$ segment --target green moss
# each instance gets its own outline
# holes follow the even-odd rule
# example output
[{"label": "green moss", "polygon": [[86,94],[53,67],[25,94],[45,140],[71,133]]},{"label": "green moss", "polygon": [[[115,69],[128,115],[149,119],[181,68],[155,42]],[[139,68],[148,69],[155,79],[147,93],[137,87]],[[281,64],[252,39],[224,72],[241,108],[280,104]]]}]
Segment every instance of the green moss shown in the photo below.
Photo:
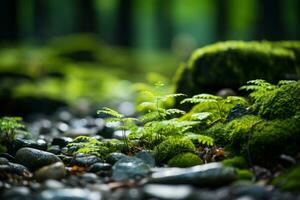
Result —
[{"label": "green moss", "polygon": [[195,147],[191,140],[180,138],[174,137],[172,137],[164,141],[160,144],[154,148],[154,152],[155,158],[158,163],[162,163],[166,162],[173,157],[181,153],[188,152],[193,152],[195,151]]},{"label": "green moss", "polygon": [[252,171],[245,169],[238,169],[237,171],[238,179],[243,180],[252,180],[254,176],[254,173]]},{"label": "green moss", "polygon": [[288,118],[292,116],[297,112],[300,111],[300,81],[295,81],[297,82],[292,82],[281,86],[277,86],[274,90],[267,91],[255,101],[254,108],[254,109],[258,111],[258,114],[264,118],[269,119],[274,119],[278,118],[283,119]]},{"label": "green moss", "polygon": [[273,180],[273,184],[283,190],[288,191],[299,192],[300,190],[300,166],[298,166],[291,169],[290,169]]},{"label": "green moss", "polygon": [[[188,63],[188,67],[185,73],[181,73],[183,77],[177,77],[177,92],[186,93],[189,95],[197,94],[203,92],[209,92],[216,91],[222,88],[231,88],[236,89],[247,81],[253,79],[261,78],[270,81],[277,81],[285,78],[285,75],[290,74],[296,74],[300,67],[297,62],[293,46],[285,47],[285,45],[273,45],[269,42],[254,42],[232,41],[218,43],[201,48],[195,51],[192,55]],[[181,85],[188,83],[190,85]]]},{"label": "green moss", "polygon": [[184,168],[185,167],[189,167],[197,165],[203,164],[203,161],[198,156],[194,154],[189,152],[190,153],[185,153],[179,154],[175,156],[171,159],[168,162],[168,166],[173,167],[180,167]]},{"label": "green moss", "polygon": [[289,119],[281,120],[264,121],[257,124],[253,130],[251,137],[248,144],[244,144],[242,149],[244,154],[247,154],[246,150],[250,153],[251,159],[254,163],[266,166],[272,166],[272,164],[278,161],[280,154],[294,155],[300,151],[300,145],[299,147],[300,139],[300,120],[299,116],[295,116]]},{"label": "green moss", "polygon": [[247,168],[248,166],[248,164],[244,157],[240,156],[237,156],[229,159],[227,159],[223,161],[222,162],[224,166],[233,167],[241,169]]}]

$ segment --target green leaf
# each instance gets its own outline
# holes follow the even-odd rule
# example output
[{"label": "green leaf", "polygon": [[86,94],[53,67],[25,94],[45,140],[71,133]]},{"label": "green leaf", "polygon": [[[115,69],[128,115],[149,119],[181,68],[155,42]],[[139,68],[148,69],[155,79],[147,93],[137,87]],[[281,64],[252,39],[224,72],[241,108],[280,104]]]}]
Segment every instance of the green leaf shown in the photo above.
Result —
[{"label": "green leaf", "polygon": [[109,115],[113,117],[119,118],[123,118],[125,116],[121,114],[117,111],[107,107],[103,107],[103,109],[97,111],[97,114],[103,113]]}]

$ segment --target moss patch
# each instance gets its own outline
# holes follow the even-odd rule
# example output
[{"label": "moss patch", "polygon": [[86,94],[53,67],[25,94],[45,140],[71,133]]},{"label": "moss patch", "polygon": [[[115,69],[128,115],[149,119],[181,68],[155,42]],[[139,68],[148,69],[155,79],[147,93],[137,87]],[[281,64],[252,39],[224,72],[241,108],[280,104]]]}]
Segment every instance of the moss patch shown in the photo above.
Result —
[{"label": "moss patch", "polygon": [[162,163],[166,162],[173,157],[181,153],[188,152],[193,152],[195,151],[195,147],[191,140],[178,138],[176,137],[172,137],[164,141],[160,144],[154,148],[154,152],[155,158],[158,163]]},{"label": "moss patch", "polygon": [[300,190],[300,165],[289,170],[282,174],[278,177],[273,180],[273,184],[283,190],[288,191],[299,192]]},{"label": "moss patch", "polygon": [[168,166],[173,167],[183,167],[181,168],[187,167],[191,167],[197,165],[203,164],[203,161],[196,155],[192,153],[183,153],[175,156],[171,159],[168,162]]}]

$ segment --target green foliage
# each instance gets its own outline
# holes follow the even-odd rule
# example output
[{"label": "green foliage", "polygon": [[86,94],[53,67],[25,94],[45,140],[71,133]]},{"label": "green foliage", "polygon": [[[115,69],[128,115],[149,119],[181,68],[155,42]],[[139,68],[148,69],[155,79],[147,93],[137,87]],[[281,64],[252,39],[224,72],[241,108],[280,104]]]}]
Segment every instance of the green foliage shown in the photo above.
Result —
[{"label": "green foliage", "polygon": [[24,129],[26,127],[21,123],[22,119],[23,118],[17,117],[4,117],[0,119],[0,143],[6,145],[14,140],[16,136],[18,130]]},{"label": "green foliage", "polygon": [[195,147],[191,140],[178,137],[171,137],[165,140],[154,148],[154,152],[155,158],[158,163],[162,163],[166,162],[173,157],[181,153],[188,152],[193,152],[195,151]]},{"label": "green foliage", "polygon": [[224,99],[221,97],[209,94],[198,94],[200,95],[196,95],[191,98],[184,99],[181,103],[191,103],[196,104],[198,105],[194,106],[192,110],[182,117],[183,120],[189,120],[202,121],[201,125],[203,126],[207,126],[218,121],[225,122],[230,111],[234,106],[238,104],[247,106],[248,102],[243,97],[233,96],[228,96],[228,97]]},{"label": "green foliage", "polygon": [[187,152],[189,153],[182,153],[175,156],[168,161],[168,166],[173,167],[182,167],[180,168],[191,167],[197,165],[203,164],[203,161],[200,159],[201,158],[193,153]]},{"label": "green foliage", "polygon": [[126,130],[128,130],[132,132],[134,132],[137,130],[137,126],[133,123],[139,119],[134,118],[126,117],[117,111],[110,108],[104,107],[104,108],[100,110],[97,112],[98,114],[103,113],[112,117],[108,119],[105,121],[112,122],[117,122],[121,124],[117,127],[120,131],[121,129],[123,134],[123,139],[125,147],[125,151],[129,150],[129,146],[128,139],[126,135]]},{"label": "green foliage", "polygon": [[77,154],[81,153],[95,155],[104,158],[110,153],[113,152],[119,152],[123,150],[124,148],[124,144],[121,140],[113,139],[105,141],[100,141],[94,138],[86,136],[78,136],[71,142],[67,145],[68,150],[72,153]]},{"label": "green foliage", "polygon": [[273,180],[273,185],[274,185],[282,190],[286,191],[299,192],[300,190],[300,181],[299,183],[300,177],[300,167],[298,166],[289,169]]},{"label": "green foliage", "polygon": [[285,80],[281,81],[276,85],[273,85],[262,80],[253,80],[255,81],[250,81],[248,86],[243,86],[242,89],[251,90],[250,96],[254,98],[254,102],[253,109],[258,112],[258,114],[264,118],[269,119],[284,119],[293,116],[296,112],[300,111],[300,81],[289,81]]},{"label": "green foliage", "polygon": [[213,146],[214,144],[214,139],[211,137],[205,135],[197,134],[189,132],[187,133],[185,133],[184,138],[190,139],[192,141],[196,144],[200,144],[202,146]]}]

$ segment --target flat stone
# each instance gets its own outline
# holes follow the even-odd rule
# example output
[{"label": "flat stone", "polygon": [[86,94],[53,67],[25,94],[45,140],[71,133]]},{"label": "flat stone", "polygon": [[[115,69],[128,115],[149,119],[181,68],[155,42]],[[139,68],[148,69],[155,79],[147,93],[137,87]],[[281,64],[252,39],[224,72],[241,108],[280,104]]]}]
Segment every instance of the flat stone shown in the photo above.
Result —
[{"label": "flat stone", "polygon": [[153,173],[148,183],[167,184],[189,184],[194,185],[200,187],[217,187],[225,185],[230,183],[234,181],[237,177],[234,168],[228,167],[223,167],[221,163],[210,163],[208,164],[200,165],[188,168],[174,168],[164,169],[160,172]]}]

